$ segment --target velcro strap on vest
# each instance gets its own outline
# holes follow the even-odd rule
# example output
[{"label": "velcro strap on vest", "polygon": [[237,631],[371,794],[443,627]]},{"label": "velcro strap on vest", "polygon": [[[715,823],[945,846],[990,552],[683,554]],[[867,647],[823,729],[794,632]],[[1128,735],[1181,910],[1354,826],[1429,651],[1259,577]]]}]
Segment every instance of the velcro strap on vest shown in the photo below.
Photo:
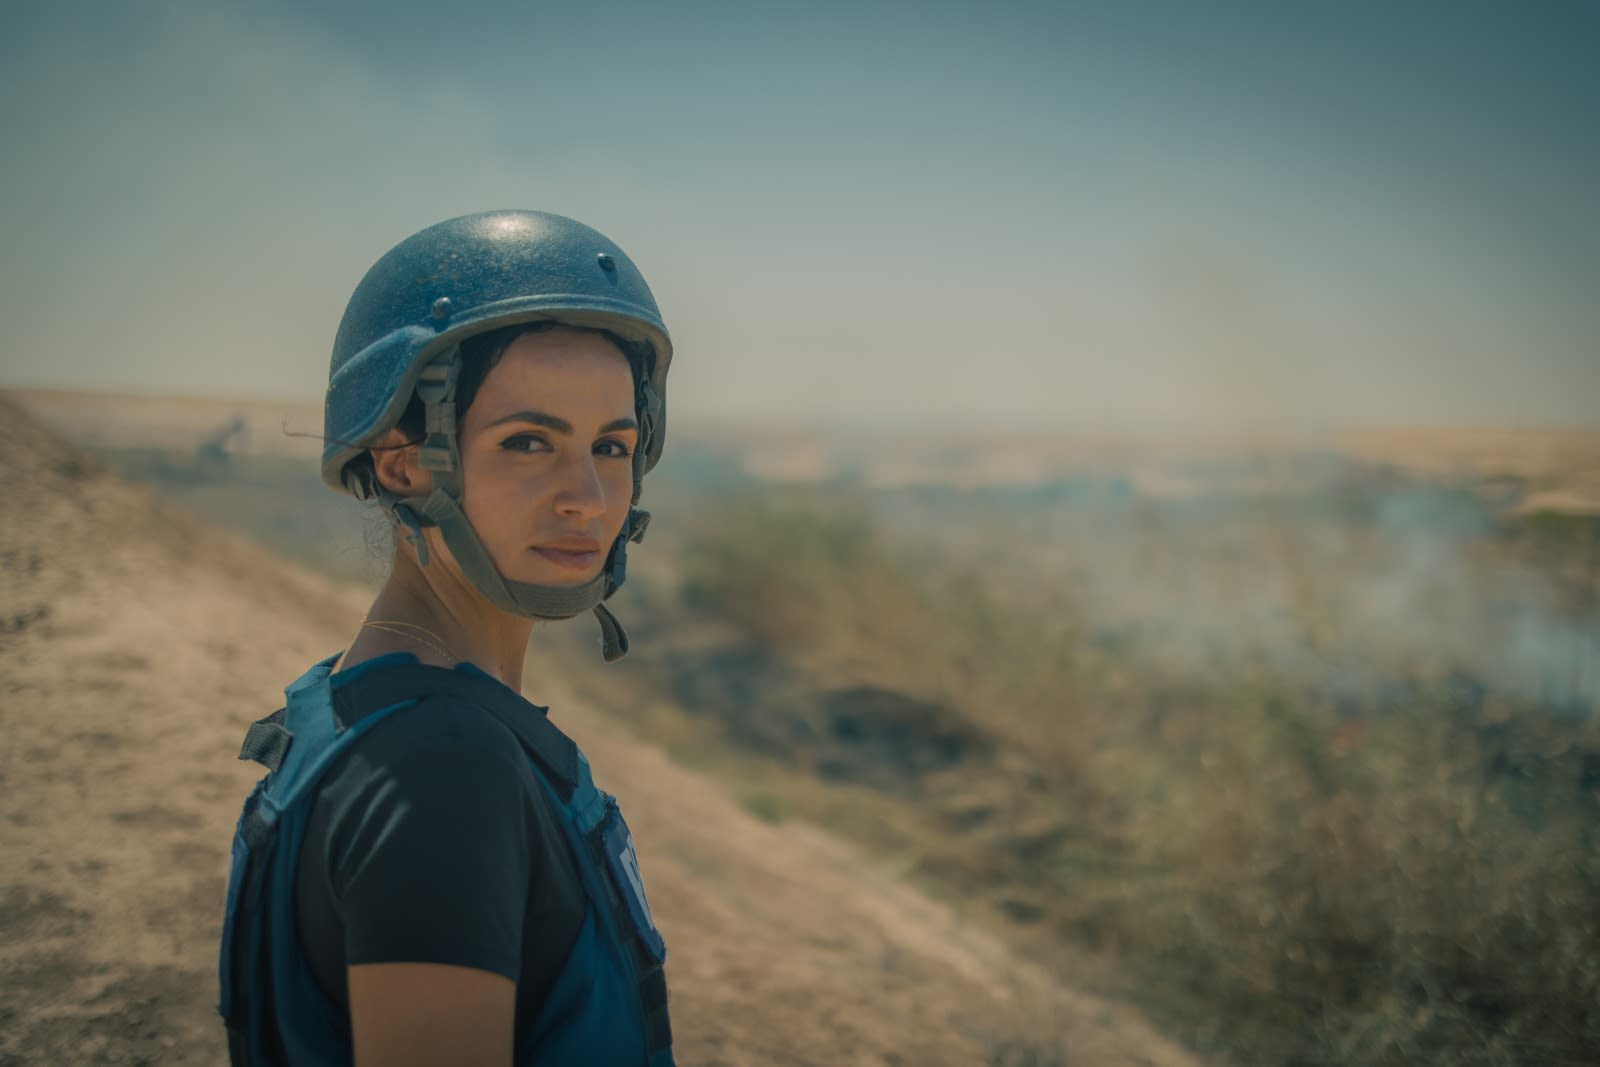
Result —
[{"label": "velcro strap on vest", "polygon": [[435,697],[452,697],[482,708],[512,730],[562,794],[569,796],[578,782],[578,747],[545,717],[547,709],[531,704],[494,679],[476,672],[408,663],[365,672],[333,689],[332,702],[337,726],[341,731],[380,709],[400,703],[424,700]]},{"label": "velcro strap on vest", "polygon": [[265,766],[269,772],[277,771],[287,753],[293,736],[283,723],[287,709],[280,709],[252,724],[247,732],[238,756],[239,760],[252,760]]},{"label": "velcro strap on vest", "polygon": [[240,1027],[226,1025],[226,1031],[230,1064],[234,1067],[255,1067],[250,1053],[250,1044],[246,1032]]},{"label": "velcro strap on vest", "polygon": [[668,1006],[668,993],[663,968],[657,963],[653,970],[640,979],[640,992],[645,1014],[644,1023],[647,1047],[651,1052],[670,1048],[672,1040]]}]

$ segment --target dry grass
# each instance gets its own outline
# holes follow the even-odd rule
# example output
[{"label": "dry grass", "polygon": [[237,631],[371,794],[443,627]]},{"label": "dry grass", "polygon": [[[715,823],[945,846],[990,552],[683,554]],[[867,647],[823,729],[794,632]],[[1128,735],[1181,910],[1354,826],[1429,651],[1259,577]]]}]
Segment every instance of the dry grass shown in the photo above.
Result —
[{"label": "dry grass", "polygon": [[[747,803],[764,818],[813,817],[893,852],[946,890],[985,900],[1027,932],[1040,953],[1093,951],[1113,963],[1101,977],[1195,1046],[1250,1062],[1320,1064],[1577,1064],[1600,1046],[1600,722],[1572,691],[1553,702],[1475,674],[1457,655],[1500,632],[1486,622],[1436,643],[1353,636],[1340,628],[1368,616],[1334,594],[1376,574],[1388,589],[1382,509],[1344,500],[1339,513],[1354,523],[1330,557],[1305,538],[1321,525],[1219,514],[1149,533],[1147,568],[1185,548],[1179,570],[1224,565],[1287,576],[1282,642],[1331,657],[1334,679],[1359,662],[1369,667],[1358,683],[1331,685],[1286,655],[1194,657],[1195,634],[1159,617],[1100,628],[1048,579],[1010,589],[924,554],[928,540],[889,534],[860,507],[768,492],[724,506],[686,540],[682,590],[687,608],[732,627],[743,652],[706,657],[657,641],[644,646],[652,685],[676,685],[721,744],[786,765],[791,774],[767,774]],[[1595,597],[1583,564],[1600,530],[1589,520],[1503,520],[1489,516],[1453,533],[1446,572],[1425,571],[1406,610],[1503,611],[1522,628],[1536,606],[1551,627],[1590,620]],[[1537,603],[1495,604],[1534,579],[1548,577]],[[1467,601],[1447,570],[1464,567],[1488,600]],[[1422,613],[1393,624],[1418,630],[1443,623]],[[797,786],[811,772],[837,787],[821,792]]]}]

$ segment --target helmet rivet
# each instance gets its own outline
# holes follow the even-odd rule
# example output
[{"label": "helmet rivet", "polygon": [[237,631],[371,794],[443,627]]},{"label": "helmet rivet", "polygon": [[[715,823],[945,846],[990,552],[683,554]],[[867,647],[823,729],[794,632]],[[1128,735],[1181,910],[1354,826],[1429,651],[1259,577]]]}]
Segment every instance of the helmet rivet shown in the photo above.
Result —
[{"label": "helmet rivet", "polygon": [[449,318],[453,309],[453,303],[449,297],[439,297],[431,304],[430,314],[433,319],[443,321]]},{"label": "helmet rivet", "polygon": [[602,269],[608,273],[616,271],[616,265],[614,259],[610,254],[602,252],[598,254],[598,262]]}]

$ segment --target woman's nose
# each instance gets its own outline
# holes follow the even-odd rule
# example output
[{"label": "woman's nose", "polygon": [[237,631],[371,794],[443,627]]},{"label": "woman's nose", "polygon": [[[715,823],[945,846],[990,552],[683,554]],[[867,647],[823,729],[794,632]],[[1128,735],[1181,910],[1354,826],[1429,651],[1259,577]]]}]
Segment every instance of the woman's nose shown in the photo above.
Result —
[{"label": "woman's nose", "polygon": [[558,513],[588,520],[596,518],[605,512],[606,505],[604,488],[592,457],[585,455],[572,458],[561,466],[560,481],[555,502]]}]

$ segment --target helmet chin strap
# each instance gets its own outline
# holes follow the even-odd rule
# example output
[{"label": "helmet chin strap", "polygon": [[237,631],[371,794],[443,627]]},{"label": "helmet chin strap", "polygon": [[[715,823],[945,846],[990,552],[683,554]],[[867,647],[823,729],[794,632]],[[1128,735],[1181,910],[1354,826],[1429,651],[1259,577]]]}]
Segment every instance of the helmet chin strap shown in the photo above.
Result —
[{"label": "helmet chin strap", "polygon": [[[621,624],[603,604],[626,579],[626,544],[642,540],[650,514],[632,505],[608,556],[605,567],[593,580],[578,586],[549,586],[510,580],[498,572],[459,503],[462,490],[455,421],[454,394],[459,365],[459,353],[453,350],[425,367],[416,389],[425,406],[427,436],[418,451],[421,465],[432,472],[435,488],[424,498],[402,498],[377,486],[378,503],[404,527],[423,567],[429,563],[423,527],[436,527],[467,580],[492,604],[508,613],[530,618],[560,620],[593,610],[601,627],[604,659],[612,663],[627,654],[629,643]],[[636,464],[633,500],[637,501],[641,473]]]},{"label": "helmet chin strap", "polygon": [[601,626],[605,661],[613,662],[627,653],[628,637],[616,617],[602,604],[625,579],[627,543],[642,539],[649,513],[633,508],[609,554],[604,571],[589,582],[576,586],[552,586],[514,581],[499,573],[455,497],[438,487],[423,498],[400,498],[384,491],[379,501],[405,528],[423,566],[427,565],[428,553],[421,529],[436,526],[460,569],[475,589],[497,608],[522,617],[557,620],[569,618],[593,610]]}]

